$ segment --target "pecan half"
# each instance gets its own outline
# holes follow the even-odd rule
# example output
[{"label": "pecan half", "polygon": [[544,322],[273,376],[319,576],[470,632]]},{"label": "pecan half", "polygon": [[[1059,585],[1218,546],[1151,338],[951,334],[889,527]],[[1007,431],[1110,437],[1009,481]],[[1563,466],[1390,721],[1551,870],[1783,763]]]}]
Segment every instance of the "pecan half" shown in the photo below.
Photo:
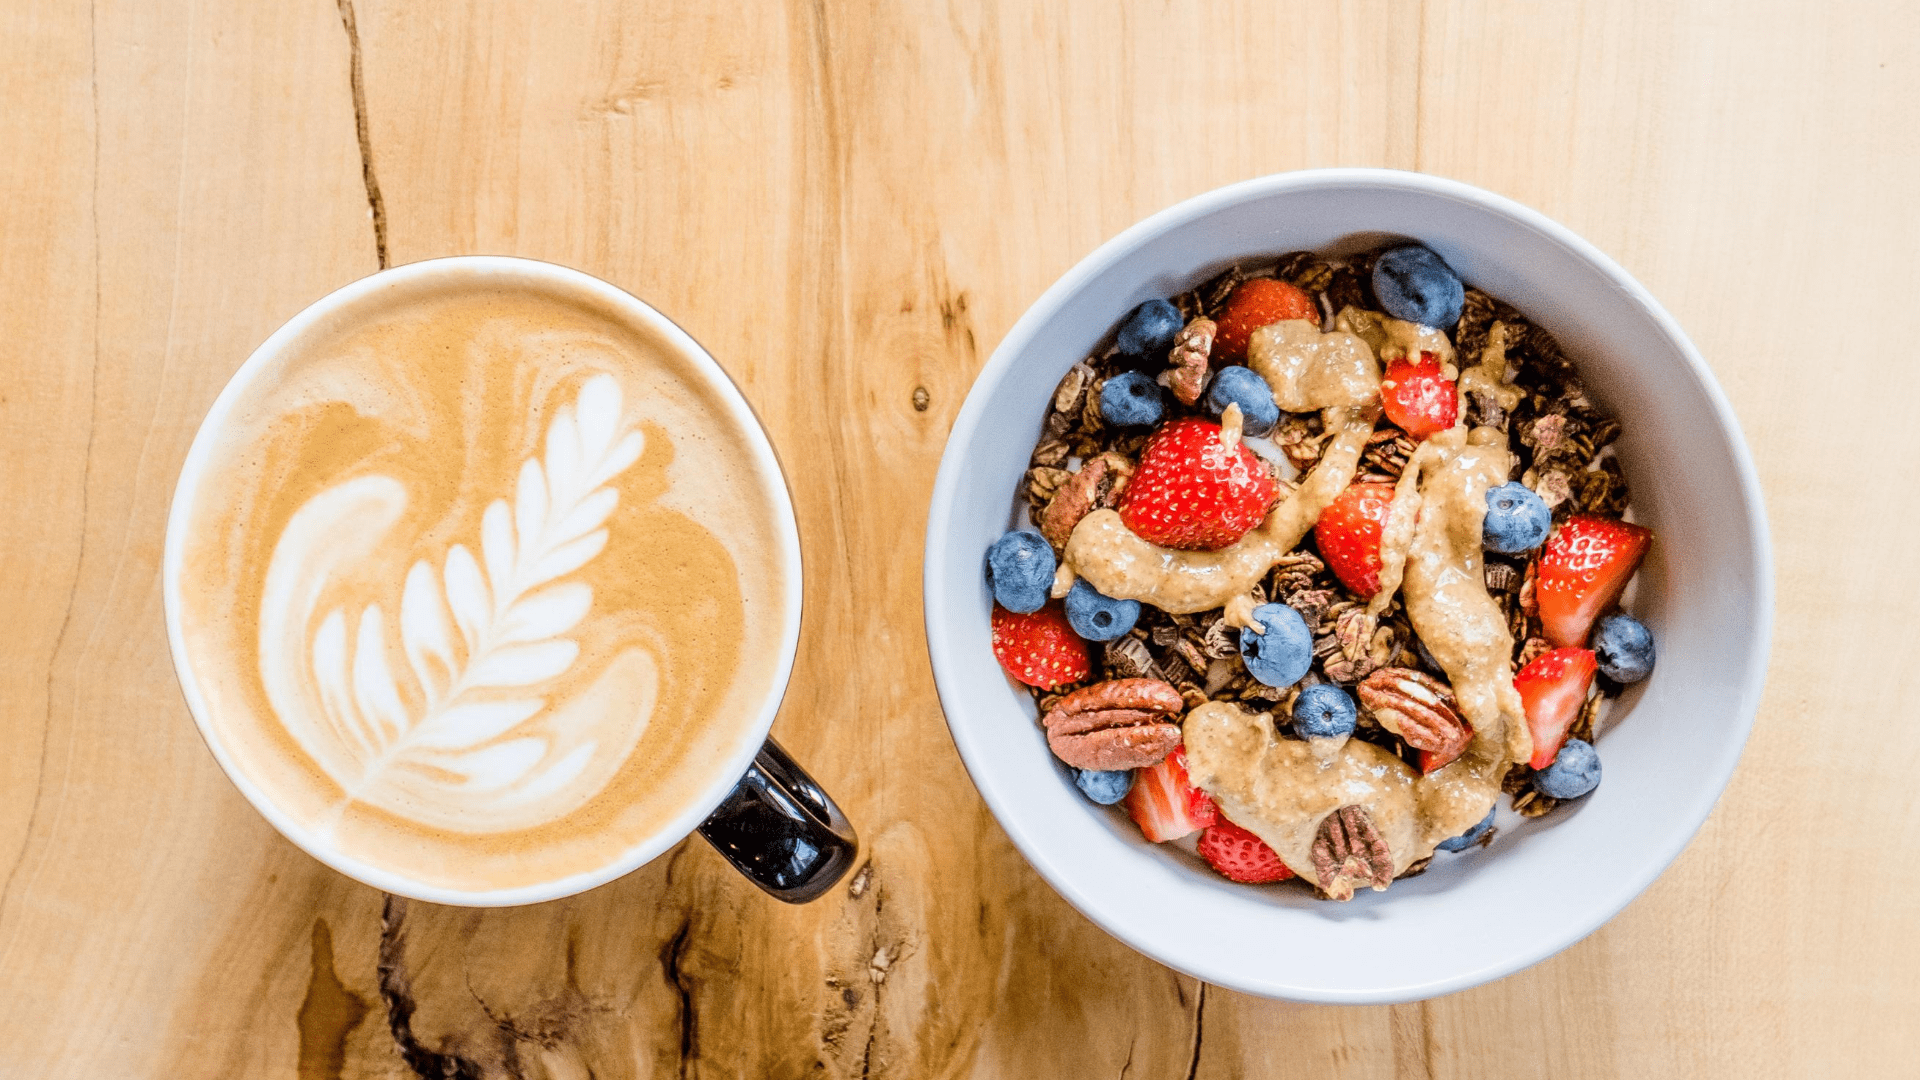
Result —
[{"label": "pecan half", "polygon": [[1094,457],[1060,484],[1038,519],[1039,530],[1056,549],[1064,547],[1074,527],[1092,508],[1097,487],[1108,466],[1104,457]]},{"label": "pecan half", "polygon": [[1190,406],[1197,402],[1207,382],[1210,350],[1218,326],[1211,319],[1200,317],[1192,320],[1176,336],[1169,355],[1169,370],[1165,376],[1166,384],[1178,400]]},{"label": "pecan half", "polygon": [[1039,516],[1038,525],[1041,532],[1055,548],[1063,548],[1076,525],[1099,502],[1103,486],[1110,491],[1119,487],[1131,474],[1131,463],[1119,454],[1103,453],[1086,461],[1080,469],[1064,478]]},{"label": "pecan half", "polygon": [[1393,858],[1364,807],[1347,804],[1323,819],[1311,849],[1311,855],[1320,887],[1331,900],[1345,901],[1351,899],[1357,885],[1368,884],[1375,891],[1384,891],[1393,879]]},{"label": "pecan half", "polygon": [[1424,673],[1408,668],[1390,667],[1376,671],[1358,685],[1358,696],[1385,728],[1401,736],[1409,745],[1449,760],[1464,750],[1472,734],[1471,729],[1460,715],[1454,695],[1446,684]]},{"label": "pecan half", "polygon": [[[1344,684],[1359,682],[1380,666],[1372,659],[1374,637],[1378,628],[1376,619],[1361,605],[1344,602],[1336,605],[1321,617],[1315,643],[1314,654],[1322,659],[1324,672],[1331,681]],[[1332,629],[1327,626],[1327,616],[1332,616]]]},{"label": "pecan half", "polygon": [[1185,704],[1178,689],[1157,679],[1134,678],[1113,680],[1087,687],[1063,697],[1042,719],[1050,749],[1065,763],[1080,769],[1109,770],[1145,767],[1158,763],[1180,743],[1181,729],[1165,718],[1184,710]]}]

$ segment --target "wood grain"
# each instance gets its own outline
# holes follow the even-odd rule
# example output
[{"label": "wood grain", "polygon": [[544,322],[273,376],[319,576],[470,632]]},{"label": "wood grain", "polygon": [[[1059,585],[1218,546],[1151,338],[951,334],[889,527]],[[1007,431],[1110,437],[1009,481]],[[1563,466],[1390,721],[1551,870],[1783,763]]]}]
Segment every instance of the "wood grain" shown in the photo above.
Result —
[{"label": "wood grain", "polygon": [[[1920,823],[1911,631],[1920,609],[1911,545],[1920,368],[1904,357],[1920,228],[1911,5],[1763,0],[1396,3],[761,2],[730,6],[512,0],[18,0],[0,14],[0,607],[0,1077],[197,1076],[382,1077],[1510,1077],[1887,1075],[1915,1039]],[[1197,984],[1139,957],[1077,916],[1018,858],[971,789],[943,728],[920,633],[918,542],[940,445],[974,373],[1021,310],[1074,261],[1133,219],[1211,186],[1272,171],[1333,163],[1419,168],[1477,183],[1541,208],[1610,251],[1666,302],[1707,355],[1748,431],[1767,494],[1779,554],[1779,617],[1772,679],[1746,760],[1708,826],[1675,866],[1620,917],[1566,954],[1491,986],[1414,1006],[1332,1009],[1265,1002]],[[326,870],[275,836],[220,775],[184,713],[160,628],[158,566],[167,498],[199,416],[251,347],[309,300],[380,265],[479,251],[579,265],[654,301],[706,344],[741,382],[791,468],[807,559],[806,638],[779,732],[861,826],[870,862],[858,885],[798,910],[767,901],[697,841],[590,895],[525,909],[477,912],[392,901]]]}]

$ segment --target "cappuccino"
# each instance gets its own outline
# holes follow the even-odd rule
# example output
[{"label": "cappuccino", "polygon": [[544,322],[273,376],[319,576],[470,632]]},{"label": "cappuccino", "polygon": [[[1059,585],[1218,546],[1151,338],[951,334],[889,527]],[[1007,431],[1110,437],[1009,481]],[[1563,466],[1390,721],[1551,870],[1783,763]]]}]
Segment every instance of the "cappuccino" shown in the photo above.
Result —
[{"label": "cappuccino", "polygon": [[305,840],[360,864],[436,888],[478,893],[533,887],[603,870],[659,834],[715,785],[776,694],[789,618],[782,482],[753,450],[757,435],[682,346],[597,297],[539,285],[436,282],[425,277],[366,294],[310,324],[210,422],[201,471],[173,525],[181,531],[174,597],[183,664],[200,693],[202,722],[235,769]]}]

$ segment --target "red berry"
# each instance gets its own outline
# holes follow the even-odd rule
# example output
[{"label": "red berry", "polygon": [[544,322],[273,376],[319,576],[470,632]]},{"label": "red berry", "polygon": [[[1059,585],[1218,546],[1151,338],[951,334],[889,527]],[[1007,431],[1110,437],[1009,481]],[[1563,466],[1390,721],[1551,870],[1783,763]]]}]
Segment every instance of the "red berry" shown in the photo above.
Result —
[{"label": "red berry", "polygon": [[1381,544],[1384,525],[1394,496],[1394,485],[1383,483],[1363,483],[1349,486],[1322,512],[1315,529],[1317,545],[1326,564],[1346,587],[1363,598],[1371,598],[1380,588]]},{"label": "red berry", "polygon": [[1262,461],[1243,444],[1228,450],[1221,442],[1221,425],[1197,417],[1169,422],[1154,432],[1142,451],[1140,463],[1118,509],[1123,522],[1134,534],[1161,546],[1182,549],[1218,549],[1235,543],[1264,518],[1278,492],[1275,480]]},{"label": "red berry", "polygon": [[1191,785],[1183,747],[1175,750],[1158,764],[1137,770],[1134,783],[1124,801],[1129,814],[1147,839],[1156,843],[1177,839],[1213,825],[1217,819],[1217,810],[1210,796]]},{"label": "red berry", "polygon": [[1458,418],[1458,396],[1455,382],[1444,378],[1442,365],[1432,352],[1420,352],[1416,361],[1398,360],[1387,366],[1381,386],[1384,410],[1389,420],[1403,429],[1417,442],[1454,426]]},{"label": "red berry", "polygon": [[1203,832],[1198,844],[1198,853],[1218,872],[1232,881],[1254,884],[1281,881],[1293,877],[1293,872],[1268,845],[1253,833],[1222,817]]},{"label": "red berry", "polygon": [[1576,513],[1556,528],[1548,540],[1540,559],[1536,589],[1539,615],[1546,639],[1556,646],[1583,645],[1596,619],[1617,601],[1647,551],[1653,537],[1650,530],[1615,519]]},{"label": "red berry", "polygon": [[1071,630],[1060,601],[1055,600],[1034,612],[1026,614],[1014,613],[996,604],[992,614],[992,646],[995,656],[1010,675],[1021,682],[1042,689],[1049,689],[1081,680],[1091,672],[1091,665],[1086,643]]},{"label": "red berry", "polygon": [[1225,364],[1236,364],[1245,361],[1251,336],[1256,330],[1279,321],[1304,319],[1319,323],[1320,311],[1311,296],[1289,283],[1269,278],[1256,278],[1241,283],[1230,294],[1216,322],[1217,329],[1210,355]]},{"label": "red berry", "polygon": [[1544,654],[1532,661],[1515,676],[1514,684],[1522,700],[1533,742],[1533,751],[1528,764],[1535,769],[1544,769],[1553,762],[1586,701],[1597,666],[1596,654],[1584,648],[1559,648]]}]

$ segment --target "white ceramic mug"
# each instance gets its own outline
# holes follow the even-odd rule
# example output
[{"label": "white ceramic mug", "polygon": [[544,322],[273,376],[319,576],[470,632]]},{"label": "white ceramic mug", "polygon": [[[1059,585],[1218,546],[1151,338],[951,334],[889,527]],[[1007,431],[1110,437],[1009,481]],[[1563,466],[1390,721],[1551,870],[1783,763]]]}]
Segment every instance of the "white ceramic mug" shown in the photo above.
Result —
[{"label": "white ceramic mug", "polygon": [[[973,779],[1001,824],[1034,867],[1079,910],[1137,950],[1206,981],[1269,997],[1337,1003],[1395,1002],[1444,994],[1508,974],[1569,946],[1611,918],[1674,859],[1713,808],[1743,749],[1763,683],[1772,611],[1771,553],[1758,483],[1730,407],[1685,335],[1648,292],[1596,248],[1534,211],[1467,185],[1417,174],[1377,170],[1320,170],[1270,176],[1209,192],[1146,219],[1099,248],[1052,286],[1014,326],[980,374],[955,422],[938,474],[928,526],[924,586],[928,644],[949,729]],[[1140,302],[1182,292],[1235,263],[1303,249],[1364,250],[1394,236],[1416,239],[1437,250],[1468,282],[1512,304],[1556,336],[1596,397],[1625,427],[1617,449],[1631,484],[1634,515],[1658,535],[1638,582],[1634,610],[1655,632],[1660,659],[1651,679],[1629,691],[1599,743],[1606,779],[1592,795],[1541,820],[1523,821],[1505,809],[1490,848],[1439,857],[1425,874],[1342,905],[1312,900],[1302,890],[1249,888],[1224,881],[1187,853],[1145,841],[1121,812],[1088,804],[1047,749],[1031,697],[1002,674],[990,650],[990,595],[982,574],[983,552],[1010,525],[1016,494],[1056,382]]]},{"label": "white ceramic mug", "polygon": [[[455,905],[488,906],[534,903],[578,893],[633,871],[697,830],[760,888],[785,901],[804,902],[827,890],[851,865],[857,848],[854,832],[837,806],[768,736],[791,672],[801,627],[802,569],[797,524],[777,455],[746,401],[718,363],[692,338],[652,307],[612,285],[563,266],[516,258],[470,255],[413,263],[358,280],[318,300],[275,332],[240,366],[207,414],[185,460],[171,505],[163,564],[163,596],[170,646],[182,691],[204,740],[227,775],[262,815],[288,839],[324,863],[375,888],[422,900]],[[487,891],[463,891],[430,885],[350,857],[279,809],[269,791],[240,768],[209,718],[204,696],[188,661],[182,633],[180,582],[190,506],[228,415],[249,385],[275,378],[285,358],[296,353],[310,334],[333,321],[351,319],[360,305],[375,305],[384,291],[411,289],[537,289],[544,295],[577,296],[631,323],[684,356],[730,413],[763,475],[773,477],[774,514],[787,611],[774,677],[753,722],[727,750],[725,769],[651,837],[591,871],[531,886]]]}]

